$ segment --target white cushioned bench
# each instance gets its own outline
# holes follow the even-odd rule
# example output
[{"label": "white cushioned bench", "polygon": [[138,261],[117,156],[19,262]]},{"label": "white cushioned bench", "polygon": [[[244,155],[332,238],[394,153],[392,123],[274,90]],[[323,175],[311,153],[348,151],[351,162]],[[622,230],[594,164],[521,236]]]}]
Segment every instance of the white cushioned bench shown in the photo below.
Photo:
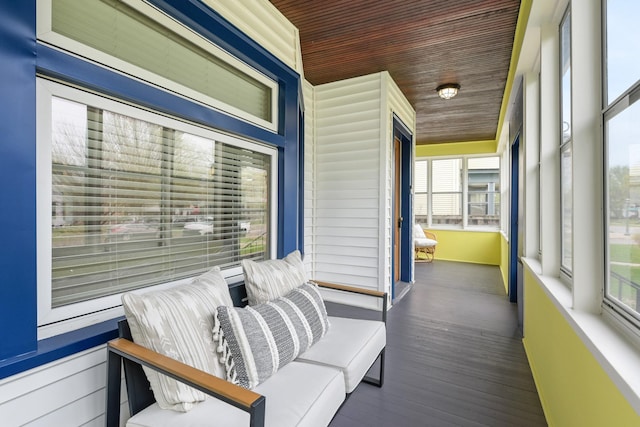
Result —
[{"label": "white cushioned bench", "polygon": [[[136,303],[144,302],[145,310],[156,310],[167,299],[176,319],[158,319],[158,313],[153,312],[149,317],[161,325],[152,324],[148,332],[144,332],[145,323],[130,312],[139,309],[129,301],[125,305],[128,320],[119,322],[121,338],[108,342],[107,427],[119,426],[121,366],[124,366],[130,413],[131,417],[126,422],[127,427],[200,426],[220,425],[229,426],[261,426],[276,427],[299,426],[327,426],[349,394],[363,381],[382,386],[384,377],[384,362],[386,342],[386,325],[387,293],[321,282],[313,282],[313,286],[331,288],[339,291],[360,293],[382,300],[382,321],[326,316],[329,326],[320,338],[291,361],[274,369],[272,374],[249,390],[238,385],[235,369],[252,362],[238,357],[238,352],[228,352],[219,344],[216,357],[224,354],[222,368],[227,375],[211,369],[182,346],[173,347],[165,342],[173,339],[172,335],[181,333],[172,326],[179,323],[182,330],[201,329],[205,334],[213,321],[209,319],[208,311],[199,306],[195,320],[189,308],[184,320],[175,310],[181,304],[172,300],[173,294],[162,295],[148,293],[154,297],[147,301],[142,297],[136,297]],[[163,374],[204,393],[202,397],[193,397],[191,392],[170,387],[166,397],[160,389],[158,377],[148,377],[150,371]],[[209,276],[194,285],[199,302],[203,297],[197,293],[203,289],[209,293],[212,277],[209,271]],[[378,358],[380,362],[379,375],[367,378],[367,373]],[[283,347],[271,357],[275,360],[289,350]],[[203,364],[204,369],[196,369],[183,361]],[[310,285],[304,285],[291,293],[305,293]],[[132,336],[140,335],[142,329],[143,336],[137,338],[143,345],[132,342]],[[268,303],[270,307],[282,299],[290,304],[286,296]],[[158,332],[160,340],[145,341]],[[218,296],[225,304],[231,300],[226,295]],[[168,398],[177,398],[179,404],[172,407],[176,402],[164,402]],[[196,336],[193,346],[200,347],[201,340]],[[274,330],[272,346],[279,338]],[[261,366],[246,369],[250,374]],[[195,321],[193,329],[184,322]],[[219,292],[222,287],[219,281],[215,292]],[[254,305],[250,310],[259,310],[260,305]],[[227,338],[234,331],[226,329]],[[236,310],[225,306],[224,310]],[[234,368],[234,362],[242,363]],[[266,323],[262,328],[268,330]]]}]

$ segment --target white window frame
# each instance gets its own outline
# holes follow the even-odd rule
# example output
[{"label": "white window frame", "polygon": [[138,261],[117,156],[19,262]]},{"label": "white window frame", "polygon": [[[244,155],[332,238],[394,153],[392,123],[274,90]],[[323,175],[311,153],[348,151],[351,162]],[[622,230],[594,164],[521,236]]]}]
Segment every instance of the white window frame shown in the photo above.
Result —
[{"label": "white window frame", "polygon": [[[60,307],[52,308],[51,297],[52,218],[51,214],[52,192],[51,127],[52,97],[57,96],[118,113],[141,120],[163,125],[184,132],[264,153],[270,156],[271,175],[269,184],[271,189],[271,200],[269,232],[273,237],[278,235],[277,220],[278,180],[278,152],[276,148],[188,123],[92,93],[41,78],[37,78],[36,101],[38,122],[36,132],[36,160],[37,168],[36,179],[37,187],[36,192],[37,214],[36,218],[37,240],[37,267],[38,339],[45,338],[112,318],[117,315],[122,315],[120,293]],[[223,270],[223,276],[230,282],[235,282],[242,273],[242,268],[239,266]],[[133,291],[141,293],[186,282],[192,279],[185,279]],[[269,249],[271,254],[276,254],[277,238],[269,239],[270,243]]]},{"label": "white window frame", "polygon": [[[450,156],[444,157],[433,158],[428,160],[428,173],[427,177],[429,185],[428,186],[428,202],[429,222],[428,227],[438,229],[464,229],[466,225],[466,159],[462,156]],[[433,174],[434,172],[433,161],[445,161],[447,160],[461,160],[461,169],[460,186],[458,191],[452,191],[434,192],[433,185]],[[433,200],[434,194],[459,194],[460,199],[461,221],[459,224],[433,224]]]},{"label": "white window frame", "polygon": [[[609,210],[608,175],[605,173],[603,201],[605,213],[603,217],[604,238],[606,251],[605,255],[604,276],[605,283],[602,290],[602,310],[605,318],[609,321],[622,333],[637,344],[640,342],[640,306],[634,311],[616,298],[609,296],[611,284],[611,263],[610,256],[609,225],[610,215]],[[603,13],[602,28],[603,49],[602,62],[602,122],[603,156],[605,164],[605,170],[608,170],[609,156],[609,141],[607,131],[607,125],[609,121],[632,106],[637,103],[636,108],[640,105],[640,74],[638,79],[613,99],[609,99],[607,51],[607,33],[608,25],[606,13]],[[606,11],[606,0],[604,0],[602,8]]]},{"label": "white window frame", "polygon": [[120,0],[124,3],[215,56],[238,70],[265,85],[271,90],[271,120],[268,121],[211,97],[149,71],[54,32],[52,28],[52,0],[37,0],[37,37],[39,41],[55,46],[89,59],[99,64],[104,64],[130,77],[146,83],[150,82],[160,88],[169,91],[174,95],[200,103],[223,113],[257,125],[276,133],[278,129],[279,117],[278,105],[279,95],[279,84],[222,49],[192,30],[144,1],[138,0]]},{"label": "white window frame", "polygon": [[[572,102],[572,74],[573,70],[571,54],[572,34],[571,8],[569,4],[565,10],[559,23],[558,38],[560,46],[558,51],[560,56],[559,61],[559,82],[560,94],[559,99],[560,107],[559,109],[561,118],[559,131],[560,135],[559,142],[560,176],[560,230],[561,234],[560,243],[560,272],[561,278],[566,284],[571,285],[571,280],[573,268],[573,241],[572,237],[567,249],[565,245],[565,226],[564,213],[565,203],[569,203],[571,211],[571,217],[573,217],[573,199],[574,185],[573,178],[571,178],[571,191],[572,195],[571,200],[565,201],[563,193],[564,186],[563,181],[564,170],[563,167],[563,155],[570,151],[571,167],[570,175],[573,175],[573,144],[572,113],[573,109]],[[564,110],[563,79],[563,65],[562,61],[563,47],[563,38],[562,29],[566,21],[569,25],[569,75],[570,89],[568,95],[569,109],[568,113],[569,117],[569,138],[565,142],[564,135],[564,121],[561,119],[566,119]],[[571,265],[566,265],[564,261],[565,253],[568,249],[571,259]],[[570,220],[571,236],[574,231],[573,219]]]}]

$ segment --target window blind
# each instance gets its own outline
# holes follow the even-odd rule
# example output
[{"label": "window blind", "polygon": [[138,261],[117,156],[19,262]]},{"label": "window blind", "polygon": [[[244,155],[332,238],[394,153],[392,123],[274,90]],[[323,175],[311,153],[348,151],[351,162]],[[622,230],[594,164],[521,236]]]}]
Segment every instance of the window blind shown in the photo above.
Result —
[{"label": "window blind", "polygon": [[270,155],[230,143],[207,138],[101,109],[54,97],[52,101],[52,306],[56,307],[196,275],[214,266],[226,267],[237,266],[243,258],[268,259]]},{"label": "window blind", "polygon": [[123,3],[115,0],[53,0],[52,9],[52,30],[57,33],[144,69],[266,121],[272,122],[271,100],[273,95],[270,87],[227,63],[206,50]]}]

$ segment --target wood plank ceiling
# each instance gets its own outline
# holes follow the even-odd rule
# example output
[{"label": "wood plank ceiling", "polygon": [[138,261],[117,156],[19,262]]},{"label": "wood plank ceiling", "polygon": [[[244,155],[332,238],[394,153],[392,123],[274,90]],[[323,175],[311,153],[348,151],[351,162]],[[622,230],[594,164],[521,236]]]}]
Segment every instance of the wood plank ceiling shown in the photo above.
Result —
[{"label": "wood plank ceiling", "polygon": [[[417,120],[416,143],[421,144],[491,140],[495,139],[501,106],[508,74],[520,0],[270,0],[299,30],[305,78],[314,85],[336,81],[387,70],[416,110]],[[441,100],[434,89],[439,85],[452,82],[462,85],[459,94],[451,100]]]}]

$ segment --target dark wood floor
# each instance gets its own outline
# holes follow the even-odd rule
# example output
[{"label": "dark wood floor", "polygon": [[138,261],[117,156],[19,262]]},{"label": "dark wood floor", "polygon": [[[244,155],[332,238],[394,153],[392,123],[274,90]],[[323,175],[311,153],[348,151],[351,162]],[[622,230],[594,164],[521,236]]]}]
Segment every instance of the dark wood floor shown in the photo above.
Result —
[{"label": "dark wood floor", "polygon": [[[526,357],[517,323],[517,307],[507,301],[498,267],[441,261],[436,261],[430,264],[422,263],[416,265],[416,281],[388,313],[386,371],[384,388],[380,388],[367,384],[360,384],[345,403],[332,422],[330,427],[381,426],[547,426]],[[345,315],[347,311],[343,306],[329,305],[328,309],[331,314]]]}]

